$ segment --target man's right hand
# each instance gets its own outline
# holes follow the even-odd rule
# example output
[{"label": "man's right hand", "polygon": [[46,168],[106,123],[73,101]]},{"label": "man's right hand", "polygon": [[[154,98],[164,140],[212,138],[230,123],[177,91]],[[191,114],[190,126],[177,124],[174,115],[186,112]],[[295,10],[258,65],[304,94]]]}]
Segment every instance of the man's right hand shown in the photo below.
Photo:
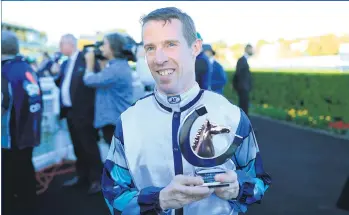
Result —
[{"label": "man's right hand", "polygon": [[160,206],[163,210],[170,209],[176,209],[181,208],[186,205],[193,202],[198,201],[207,197],[212,194],[214,190],[207,187],[200,187],[204,182],[201,177],[197,177],[181,175],[176,175],[169,185],[164,188],[160,192],[159,196]]}]

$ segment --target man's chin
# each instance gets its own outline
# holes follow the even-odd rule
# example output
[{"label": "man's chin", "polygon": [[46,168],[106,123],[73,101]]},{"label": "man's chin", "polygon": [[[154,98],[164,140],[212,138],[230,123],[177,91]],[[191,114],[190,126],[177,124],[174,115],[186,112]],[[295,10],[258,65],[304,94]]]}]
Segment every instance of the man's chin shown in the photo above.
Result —
[{"label": "man's chin", "polygon": [[168,95],[178,94],[177,91],[178,93],[178,89],[172,86],[170,85],[172,84],[161,84],[159,85],[158,86],[158,87],[160,91],[161,92]]}]

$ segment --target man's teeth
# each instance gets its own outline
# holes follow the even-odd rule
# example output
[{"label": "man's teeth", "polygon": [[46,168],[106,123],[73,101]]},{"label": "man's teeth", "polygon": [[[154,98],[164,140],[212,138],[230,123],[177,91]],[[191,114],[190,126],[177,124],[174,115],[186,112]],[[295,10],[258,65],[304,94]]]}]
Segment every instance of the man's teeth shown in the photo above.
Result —
[{"label": "man's teeth", "polygon": [[168,70],[163,70],[159,71],[159,73],[161,76],[168,75],[172,74],[174,71],[173,69],[166,69]]}]

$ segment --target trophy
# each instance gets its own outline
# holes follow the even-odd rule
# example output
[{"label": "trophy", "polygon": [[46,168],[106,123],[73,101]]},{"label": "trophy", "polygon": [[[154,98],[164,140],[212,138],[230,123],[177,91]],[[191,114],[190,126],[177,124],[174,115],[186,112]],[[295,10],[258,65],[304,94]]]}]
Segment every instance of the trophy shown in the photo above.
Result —
[{"label": "trophy", "polygon": [[200,106],[193,110],[184,118],[183,122],[180,126],[178,133],[178,139],[182,155],[194,168],[195,175],[203,177],[204,183],[202,186],[213,187],[220,187],[229,186],[229,183],[223,183],[215,181],[214,177],[217,174],[225,173],[226,171],[223,164],[227,162],[233,155],[238,147],[243,141],[242,137],[232,132],[232,128],[228,125],[232,124],[224,114],[217,112],[209,114],[204,106]]}]

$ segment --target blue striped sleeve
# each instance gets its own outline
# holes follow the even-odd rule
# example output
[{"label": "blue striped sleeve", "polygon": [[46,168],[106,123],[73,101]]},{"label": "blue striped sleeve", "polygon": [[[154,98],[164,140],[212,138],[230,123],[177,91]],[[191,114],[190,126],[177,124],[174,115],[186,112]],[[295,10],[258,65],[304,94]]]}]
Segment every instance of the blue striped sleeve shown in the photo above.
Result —
[{"label": "blue striped sleeve", "polygon": [[[104,164],[103,172],[102,177],[102,191],[106,202],[110,210],[111,214],[120,214],[127,207],[129,207],[129,203],[138,195],[138,191],[135,187],[133,183],[132,178],[127,167],[123,149],[123,147],[118,139],[114,137],[106,160]],[[133,207],[137,208],[139,206],[135,203]]]},{"label": "blue striped sleeve", "polygon": [[243,137],[243,140],[240,146],[239,146],[232,159],[237,167],[236,170],[240,187],[239,193],[238,197],[234,200],[229,201],[231,205],[236,211],[241,212],[246,212],[249,205],[256,203],[260,203],[266,191],[271,184],[271,178],[264,170],[261,156],[259,150],[255,135],[250,122],[248,118],[242,110],[241,115],[239,126],[237,130],[237,134]]},{"label": "blue striped sleeve", "polygon": [[146,214],[155,212],[159,214],[163,212],[160,207],[159,202],[159,194],[162,188],[150,186],[139,190],[136,188],[127,164],[124,148],[122,126],[121,120],[118,119],[112,142],[104,166],[102,176],[102,191],[107,205],[112,215],[116,214],[129,215]]}]

